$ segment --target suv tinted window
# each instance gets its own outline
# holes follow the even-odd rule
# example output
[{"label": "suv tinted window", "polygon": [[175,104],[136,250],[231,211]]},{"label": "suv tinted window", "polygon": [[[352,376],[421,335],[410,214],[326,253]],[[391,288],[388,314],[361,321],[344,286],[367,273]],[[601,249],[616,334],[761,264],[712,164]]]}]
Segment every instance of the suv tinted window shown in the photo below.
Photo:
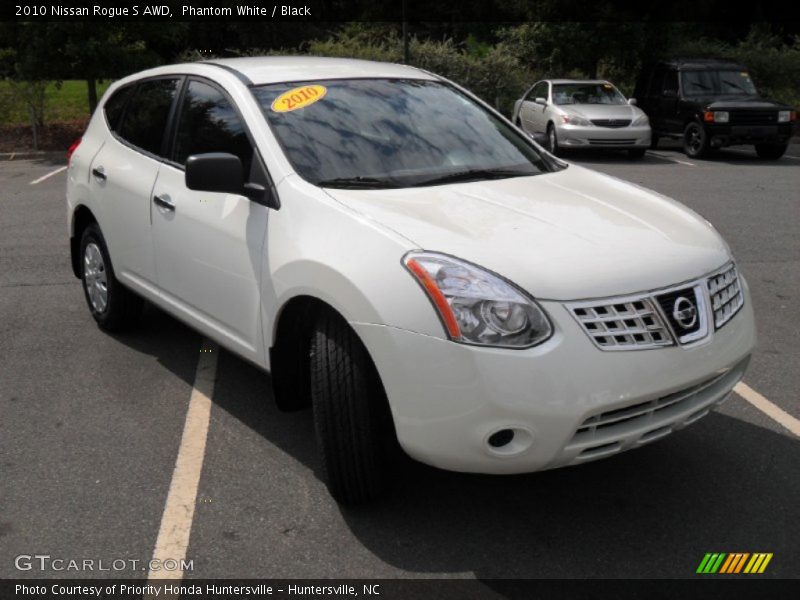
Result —
[{"label": "suv tinted window", "polygon": [[664,91],[671,91],[678,92],[678,75],[676,71],[668,71],[664,74],[663,87]]},{"label": "suv tinted window", "polygon": [[117,127],[126,102],[134,90],[134,86],[126,86],[115,92],[103,106],[109,128],[113,131],[117,131]]},{"label": "suv tinted window", "polygon": [[130,143],[144,150],[157,155],[161,153],[162,140],[167,124],[170,109],[176,94],[180,80],[176,79],[161,79],[145,81],[139,84],[126,109],[123,121],[118,131],[120,136]]},{"label": "suv tinted window", "polygon": [[218,89],[199,81],[190,81],[183,100],[179,120],[175,149],[174,161],[183,164],[189,155],[212,152],[225,152],[234,154],[241,159],[245,174],[249,174],[254,150],[245,132],[244,125],[231,103]]}]

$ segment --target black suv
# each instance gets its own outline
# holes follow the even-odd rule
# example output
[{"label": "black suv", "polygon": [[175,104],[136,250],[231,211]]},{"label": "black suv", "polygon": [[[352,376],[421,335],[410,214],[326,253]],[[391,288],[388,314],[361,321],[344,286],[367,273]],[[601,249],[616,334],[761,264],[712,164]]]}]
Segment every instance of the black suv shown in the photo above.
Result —
[{"label": "black suv", "polygon": [[754,144],[759,157],[765,159],[778,159],[784,154],[791,136],[796,114],[792,107],[761,98],[750,78],[746,66],[729,61],[704,59],[663,61],[643,70],[638,78],[634,95],[637,104],[649,117],[652,130],[652,148],[656,147],[659,137],[682,138],[684,151],[688,156],[698,158],[717,148],[738,144]]}]

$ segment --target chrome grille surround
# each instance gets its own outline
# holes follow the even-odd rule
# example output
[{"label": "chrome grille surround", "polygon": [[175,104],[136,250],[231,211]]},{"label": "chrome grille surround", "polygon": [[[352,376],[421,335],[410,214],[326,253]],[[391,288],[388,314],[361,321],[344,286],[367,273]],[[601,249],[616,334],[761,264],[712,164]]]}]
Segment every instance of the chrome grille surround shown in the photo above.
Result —
[{"label": "chrome grille surround", "polygon": [[[676,345],[686,345],[701,341],[707,337],[711,329],[709,323],[713,320],[716,329],[722,328],[744,305],[744,297],[735,264],[730,262],[723,267],[701,278],[670,287],[639,294],[564,303],[566,307],[595,345],[601,350],[608,351],[651,349]],[[665,313],[661,300],[676,293],[686,296],[693,296],[700,324],[690,333],[680,331],[673,318]]]},{"label": "chrome grille surround", "polygon": [[708,290],[714,318],[715,328],[718,329],[725,325],[744,305],[744,298],[735,265],[732,263],[708,278]]}]

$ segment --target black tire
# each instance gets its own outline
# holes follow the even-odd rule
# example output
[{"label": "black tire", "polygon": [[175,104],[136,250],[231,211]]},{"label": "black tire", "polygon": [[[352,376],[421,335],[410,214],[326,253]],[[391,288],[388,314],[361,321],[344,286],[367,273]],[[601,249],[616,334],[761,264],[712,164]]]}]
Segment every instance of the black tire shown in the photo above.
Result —
[{"label": "black tire", "polygon": [[788,144],[756,144],[755,147],[756,152],[759,158],[765,160],[776,160],[782,157],[787,150]]},{"label": "black tire", "polygon": [[[143,305],[142,298],[123,286],[116,278],[106,244],[100,228],[95,222],[86,227],[81,237],[80,252],[80,270],[82,285],[87,304],[93,317],[101,329],[111,332],[123,331],[132,328],[138,323]],[[101,260],[97,261],[97,252]],[[104,296],[105,302],[100,301]]]},{"label": "black tire", "polygon": [[645,156],[646,152],[646,148],[637,148],[628,150],[628,154],[629,158],[636,160],[640,160]]},{"label": "black tire", "polygon": [[357,504],[369,501],[379,496],[386,489],[391,446],[396,440],[387,401],[375,367],[365,348],[345,320],[332,312],[325,312],[319,317],[314,330],[310,363],[311,395],[316,435],[327,485],[332,496],[341,504]]},{"label": "black tire", "polygon": [[691,158],[702,158],[708,154],[710,146],[708,136],[703,126],[699,123],[692,121],[685,127],[683,138],[683,148],[686,155]]},{"label": "black tire", "polygon": [[651,133],[651,138],[650,149],[654,149],[653,150],[657,149],[660,137],[654,133],[652,135]]},{"label": "black tire", "polygon": [[547,150],[552,154],[558,156],[560,151],[558,142],[557,133],[553,124],[549,123],[547,127]]}]

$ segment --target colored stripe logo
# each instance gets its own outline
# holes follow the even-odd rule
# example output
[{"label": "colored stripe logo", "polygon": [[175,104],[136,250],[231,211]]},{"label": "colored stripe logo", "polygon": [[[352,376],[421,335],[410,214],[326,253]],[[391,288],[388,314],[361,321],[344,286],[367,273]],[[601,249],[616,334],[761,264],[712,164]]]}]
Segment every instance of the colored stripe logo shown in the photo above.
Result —
[{"label": "colored stripe logo", "polygon": [[756,574],[764,573],[767,566],[773,557],[773,553],[706,553],[695,573],[702,574]]}]

